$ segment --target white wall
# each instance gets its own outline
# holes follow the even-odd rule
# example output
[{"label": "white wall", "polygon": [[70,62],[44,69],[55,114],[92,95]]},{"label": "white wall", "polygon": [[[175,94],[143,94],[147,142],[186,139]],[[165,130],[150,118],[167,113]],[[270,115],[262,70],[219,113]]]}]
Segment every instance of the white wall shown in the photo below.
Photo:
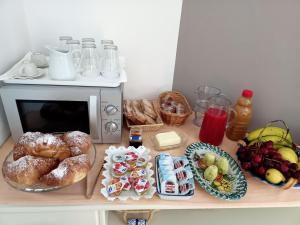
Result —
[{"label": "white wall", "polygon": [[74,38],[89,37],[94,37],[98,40],[104,39],[113,39],[119,46],[121,54],[126,57],[127,61],[128,82],[125,86],[125,97],[132,98],[153,97],[163,90],[170,90],[172,86],[180,19],[182,0],[84,0],[49,0],[45,1],[35,0],[24,0],[25,4],[26,19],[30,36],[31,43],[34,50],[41,50],[46,43],[54,43],[59,35],[70,35]]},{"label": "white wall", "polygon": [[[0,3],[0,61],[0,75],[4,72],[10,67],[19,59],[23,57],[26,52],[30,49],[29,42],[25,20],[25,16],[24,12],[23,1],[19,0],[1,0]],[[2,102],[0,102],[0,145],[9,134],[9,130],[5,114],[3,110]]]}]

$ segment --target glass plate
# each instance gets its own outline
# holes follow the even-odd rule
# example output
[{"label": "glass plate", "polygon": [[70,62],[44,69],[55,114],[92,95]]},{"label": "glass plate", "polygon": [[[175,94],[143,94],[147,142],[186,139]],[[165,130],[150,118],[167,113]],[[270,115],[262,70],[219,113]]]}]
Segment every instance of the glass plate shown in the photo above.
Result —
[{"label": "glass plate", "polygon": [[[13,158],[13,151],[10,151],[10,152],[6,157],[3,163],[2,168],[2,174],[4,178],[5,181],[12,187],[18,190],[19,190],[27,192],[47,192],[56,190],[73,185],[74,183],[70,185],[66,186],[48,186],[41,183],[38,183],[32,186],[28,186],[20,184],[10,180],[9,178],[4,175],[3,166],[5,163],[9,163],[14,161]],[[88,152],[88,157],[91,163],[91,168],[93,167],[95,160],[96,154],[96,150],[94,145],[92,143],[92,145],[89,151]],[[85,178],[84,176],[80,181]]]}]

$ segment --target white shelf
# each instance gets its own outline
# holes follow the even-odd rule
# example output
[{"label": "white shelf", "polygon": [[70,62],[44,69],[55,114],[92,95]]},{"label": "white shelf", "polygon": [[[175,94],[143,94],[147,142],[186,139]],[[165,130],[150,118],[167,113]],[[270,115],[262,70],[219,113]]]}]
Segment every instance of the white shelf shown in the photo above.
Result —
[{"label": "white shelf", "polygon": [[71,81],[59,80],[52,80],[48,75],[48,68],[44,69],[45,75],[42,76],[38,78],[32,79],[14,79],[13,76],[15,76],[20,67],[23,63],[26,60],[30,59],[32,53],[30,52],[29,52],[18,62],[9,70],[7,72],[0,76],[0,79],[3,83],[8,84],[14,84],[37,85],[49,85],[72,86],[79,86],[102,87],[116,87],[120,86],[121,83],[123,83],[127,82],[127,74],[124,69],[121,72],[120,77],[114,80],[110,80],[100,76],[98,77],[93,78],[89,78],[81,76],[78,73],[76,80]]}]

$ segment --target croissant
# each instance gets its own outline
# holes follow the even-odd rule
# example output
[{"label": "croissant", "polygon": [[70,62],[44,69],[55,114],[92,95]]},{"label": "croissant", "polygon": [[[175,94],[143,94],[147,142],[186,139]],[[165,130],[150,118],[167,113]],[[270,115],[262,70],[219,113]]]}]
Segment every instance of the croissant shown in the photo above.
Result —
[{"label": "croissant", "polygon": [[30,186],[37,183],[38,182],[40,177],[48,173],[57,166],[59,161],[57,159],[51,158],[41,158],[28,155],[18,159],[17,161],[9,162],[5,163],[3,167],[3,172],[4,176],[8,178],[10,180],[15,182],[19,184]]},{"label": "croissant", "polygon": [[92,144],[92,141],[89,135],[85,133],[78,131],[71,131],[73,132],[68,132],[64,134],[62,138],[69,147],[71,152],[71,156],[75,156],[88,153],[88,151],[90,148]]},{"label": "croissant", "polygon": [[71,156],[71,152],[69,148],[63,140],[58,137],[51,134],[43,134],[39,132],[26,132],[20,139],[15,146],[13,150],[13,155],[14,161],[26,155],[29,155],[41,157],[52,158],[59,159],[60,161]]},{"label": "croissant", "polygon": [[79,181],[85,177],[90,169],[91,165],[89,160],[86,154],[82,154],[82,155],[71,157],[66,159],[61,162],[60,163],[57,168],[53,170],[49,173],[41,177],[40,181],[45,184],[49,186],[65,186],[70,185]]}]

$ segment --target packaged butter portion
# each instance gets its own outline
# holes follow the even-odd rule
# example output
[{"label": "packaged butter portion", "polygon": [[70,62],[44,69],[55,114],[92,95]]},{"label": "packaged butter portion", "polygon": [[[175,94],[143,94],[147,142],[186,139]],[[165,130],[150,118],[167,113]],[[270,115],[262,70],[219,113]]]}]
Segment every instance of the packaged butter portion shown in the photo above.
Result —
[{"label": "packaged butter portion", "polygon": [[181,138],[175,131],[171,131],[169,132],[159,133],[155,135],[155,138],[157,143],[160,148],[164,148],[165,147],[177,145],[181,143]]}]

